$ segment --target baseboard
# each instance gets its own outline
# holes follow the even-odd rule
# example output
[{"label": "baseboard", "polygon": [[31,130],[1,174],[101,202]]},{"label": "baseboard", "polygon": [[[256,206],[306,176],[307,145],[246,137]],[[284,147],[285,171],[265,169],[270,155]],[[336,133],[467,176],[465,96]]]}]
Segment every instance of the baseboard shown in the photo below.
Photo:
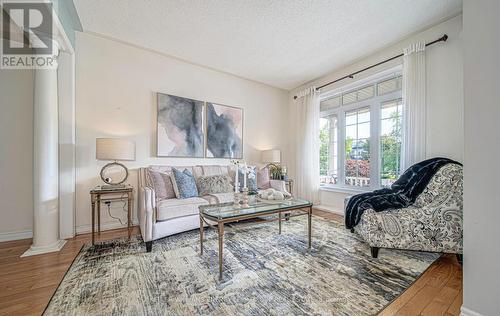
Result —
[{"label": "baseboard", "polygon": [[[4,242],[17,240],[33,238],[33,230],[24,230],[26,231],[8,232],[4,233],[0,233],[0,242]],[[116,229],[121,228],[126,228],[128,225],[122,225],[118,222],[109,222],[107,223],[101,223],[101,231]],[[76,227],[76,234],[91,233],[92,229],[91,225],[81,225]],[[138,221],[133,221],[132,225],[134,226],[138,225]],[[67,237],[70,238],[72,237]]]},{"label": "baseboard", "polygon": [[[101,232],[103,231],[117,229],[122,228],[126,228],[127,226],[126,224],[122,225],[121,223],[117,222],[109,222],[105,223],[101,223]],[[81,225],[76,227],[76,235],[81,234],[88,233],[92,232],[92,227],[91,223],[86,225]],[[134,221],[133,220],[132,225],[133,226],[139,225],[138,224],[138,222]],[[95,228],[95,229],[97,233],[97,224]]]},{"label": "baseboard", "polygon": [[483,315],[479,313],[467,308],[462,305],[461,310],[461,316],[483,316]]},{"label": "baseboard", "polygon": [[321,205],[321,204],[319,205],[315,205],[313,208],[323,211],[329,212],[340,215],[344,216],[344,211],[342,210],[337,209],[331,206],[325,205]]},{"label": "baseboard", "polygon": [[32,230],[24,230],[26,231],[8,232],[4,233],[0,233],[0,242],[12,241],[17,240],[32,238],[33,238],[33,234]]}]

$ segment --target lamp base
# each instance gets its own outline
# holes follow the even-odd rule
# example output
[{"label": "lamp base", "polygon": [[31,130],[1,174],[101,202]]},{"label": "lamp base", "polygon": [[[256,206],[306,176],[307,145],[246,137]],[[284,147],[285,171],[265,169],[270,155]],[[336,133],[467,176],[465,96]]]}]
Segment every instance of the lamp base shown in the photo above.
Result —
[{"label": "lamp base", "polygon": [[[129,174],[127,167],[124,165],[115,161],[116,162],[109,163],[102,167],[101,171],[100,172],[100,176],[104,183],[106,183],[107,184],[101,186],[102,189],[116,189],[123,188],[125,187],[124,183],[127,179]],[[116,166],[122,168],[124,173],[121,179],[115,180],[114,181],[109,177],[107,177],[106,171],[112,170],[111,169],[111,168]]]}]

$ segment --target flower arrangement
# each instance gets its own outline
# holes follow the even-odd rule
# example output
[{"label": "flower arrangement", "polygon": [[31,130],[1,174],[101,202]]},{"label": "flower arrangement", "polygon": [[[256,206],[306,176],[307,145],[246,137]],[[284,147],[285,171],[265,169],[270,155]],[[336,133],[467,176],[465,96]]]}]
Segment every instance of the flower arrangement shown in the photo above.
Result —
[{"label": "flower arrangement", "polygon": [[281,166],[279,165],[277,165],[271,164],[269,167],[271,178],[277,180],[282,180],[283,178],[283,170]]}]

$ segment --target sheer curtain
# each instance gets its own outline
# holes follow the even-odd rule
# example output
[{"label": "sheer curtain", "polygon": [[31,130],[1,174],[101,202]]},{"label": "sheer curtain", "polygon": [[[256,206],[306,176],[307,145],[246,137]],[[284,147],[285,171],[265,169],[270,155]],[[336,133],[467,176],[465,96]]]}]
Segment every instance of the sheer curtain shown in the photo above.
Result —
[{"label": "sheer curtain", "polygon": [[415,43],[404,49],[403,66],[403,100],[404,104],[403,119],[403,129],[402,133],[403,139],[403,146],[401,168],[403,172],[410,166],[426,158],[426,93],[425,48],[425,43]]},{"label": "sheer curtain", "polygon": [[297,197],[306,199],[314,203],[319,203],[319,171],[319,117],[320,112],[319,95],[315,87],[311,87],[300,92],[293,104],[295,112],[295,129],[296,135],[295,139],[296,159],[295,182],[297,190]]}]

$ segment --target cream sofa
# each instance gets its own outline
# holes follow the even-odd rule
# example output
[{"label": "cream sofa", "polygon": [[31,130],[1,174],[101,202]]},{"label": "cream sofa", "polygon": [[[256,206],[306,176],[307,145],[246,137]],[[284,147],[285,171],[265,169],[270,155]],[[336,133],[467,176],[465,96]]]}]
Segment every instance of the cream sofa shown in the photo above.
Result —
[{"label": "cream sofa", "polygon": [[[170,199],[158,200],[153,188],[149,183],[147,176],[148,169],[155,171],[171,174],[172,170],[172,166],[149,166],[151,167],[139,169],[139,196],[138,215],[140,230],[148,252],[151,252],[153,241],[165,237],[182,232],[199,228],[199,206],[204,205],[232,202],[234,197],[233,192],[222,193],[184,199],[174,198]],[[231,165],[205,165],[201,166],[173,166],[180,170],[188,169],[194,176],[196,180],[199,176],[219,175],[229,175],[232,180],[232,185],[234,185],[234,180],[235,166]],[[281,191],[286,192],[284,181],[278,180],[270,180],[270,186],[275,189]]]}]

